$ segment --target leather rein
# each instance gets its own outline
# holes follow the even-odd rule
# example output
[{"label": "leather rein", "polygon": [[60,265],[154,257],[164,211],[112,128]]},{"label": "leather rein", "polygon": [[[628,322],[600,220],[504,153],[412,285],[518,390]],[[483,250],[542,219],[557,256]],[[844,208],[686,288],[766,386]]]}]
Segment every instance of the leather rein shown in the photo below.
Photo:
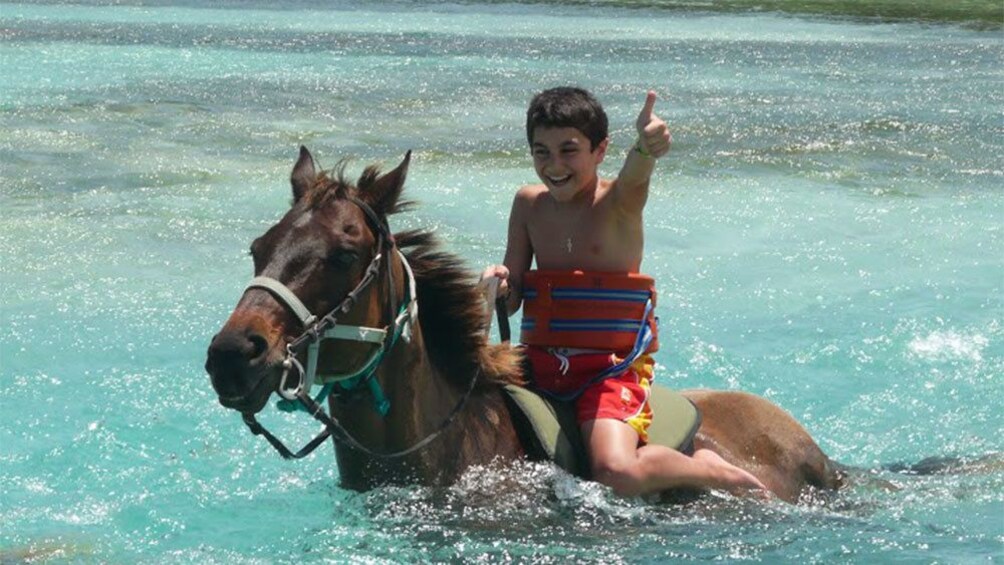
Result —
[{"label": "leather rein", "polygon": [[[474,390],[480,371],[474,374],[465,393],[436,430],[406,449],[390,452],[379,452],[366,447],[351,435],[333,415],[327,413],[322,405],[337,384],[350,393],[366,385],[374,399],[375,409],[384,417],[390,406],[374,376],[384,356],[396,344],[398,337],[410,343],[412,325],[418,322],[415,277],[403,253],[397,248],[387,225],[365,202],[348,194],[347,199],[359,207],[365,214],[378,237],[377,251],[360,281],[335,308],[320,318],[314,315],[291,290],[278,280],[266,277],[255,277],[244,290],[261,289],[269,292],[296,315],[305,329],[300,335],[287,344],[282,376],[276,392],[284,399],[278,405],[284,411],[304,410],[324,426],[320,433],[295,453],[258,422],[254,414],[244,413],[241,418],[254,435],[262,435],[284,459],[300,459],[311,453],[329,437],[351,448],[378,459],[390,459],[402,457],[423,448],[435,439],[451,424]],[[398,312],[393,311],[397,301],[393,273],[388,260],[388,305],[390,324],[385,328],[339,325],[337,316],[346,314],[355,306],[360,295],[379,275],[384,256],[395,250],[401,259],[407,279],[406,292],[409,296],[403,299]],[[321,377],[325,382],[321,392],[313,399],[309,393],[316,377],[320,342],[324,339],[337,339],[380,344],[360,370],[350,374]],[[307,367],[296,358],[306,350]],[[288,384],[292,377],[296,382],[292,385]]]}]

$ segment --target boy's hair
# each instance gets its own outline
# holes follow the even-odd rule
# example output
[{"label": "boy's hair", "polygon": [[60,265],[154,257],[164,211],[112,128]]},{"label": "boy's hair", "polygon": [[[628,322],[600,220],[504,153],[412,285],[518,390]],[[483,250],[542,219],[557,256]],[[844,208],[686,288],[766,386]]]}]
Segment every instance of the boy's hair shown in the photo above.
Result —
[{"label": "boy's hair", "polygon": [[590,141],[590,150],[594,150],[608,135],[608,118],[600,103],[586,90],[575,87],[556,87],[541,92],[532,99],[527,112],[526,125],[528,143],[532,146],[534,129],[538,127],[573,127],[582,132]]}]

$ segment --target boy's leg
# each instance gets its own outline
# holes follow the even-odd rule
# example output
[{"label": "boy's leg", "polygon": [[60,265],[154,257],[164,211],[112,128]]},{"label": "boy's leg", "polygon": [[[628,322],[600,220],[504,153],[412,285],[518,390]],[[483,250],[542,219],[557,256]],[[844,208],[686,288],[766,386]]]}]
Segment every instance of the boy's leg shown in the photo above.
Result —
[{"label": "boy's leg", "polygon": [[629,424],[616,419],[603,418],[583,422],[581,427],[594,479],[609,486],[618,494],[624,496],[636,496],[679,487],[700,488],[717,488],[738,492],[750,489],[767,489],[754,475],[727,462],[709,450],[700,450],[691,457],[664,446],[656,445],[645,445],[638,448],[639,435]]},{"label": "boy's leg", "polygon": [[[730,464],[709,450],[700,450],[691,457],[664,446],[639,444],[647,441],[646,430],[653,418],[647,395],[655,363],[649,355],[642,355],[620,376],[603,379],[587,388],[576,401],[576,413],[587,449],[594,479],[611,487],[620,495],[633,496],[679,487],[700,488],[719,488],[735,491],[766,488],[751,474]],[[604,363],[617,363],[616,356],[586,355],[569,358],[573,375],[580,371],[596,375]]]}]

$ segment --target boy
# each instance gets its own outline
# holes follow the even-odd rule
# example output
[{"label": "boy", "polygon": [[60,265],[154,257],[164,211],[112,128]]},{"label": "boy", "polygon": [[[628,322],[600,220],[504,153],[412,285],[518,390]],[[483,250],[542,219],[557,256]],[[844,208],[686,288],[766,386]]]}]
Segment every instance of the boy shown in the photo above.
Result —
[{"label": "boy", "polygon": [[[597,171],[608,147],[607,118],[600,104],[587,91],[578,88],[563,87],[546,90],[533,98],[527,113],[527,134],[536,173],[543,183],[520,188],[512,205],[504,264],[487,267],[481,278],[499,277],[501,294],[508,292],[508,314],[514,313],[525,299],[528,313],[531,300],[545,292],[546,277],[581,276],[581,271],[593,272],[592,279],[616,286],[637,281],[643,250],[642,213],[655,160],[670,151],[671,137],[666,124],[653,113],[656,94],[650,90],[635,125],[639,135],[616,180],[600,179]],[[620,345],[614,350],[612,333],[600,334],[600,342],[594,343],[597,332],[579,332],[588,339],[582,342],[534,345],[541,332],[528,325],[525,311],[523,337],[535,386],[545,391],[575,398],[577,417],[586,446],[594,479],[611,487],[620,496],[635,496],[679,487],[739,490],[767,488],[753,475],[731,464],[704,448],[689,456],[664,446],[645,444],[651,413],[648,403],[648,389],[654,363],[649,354],[655,348],[639,338],[632,354]],[[597,303],[584,317],[596,317],[608,305]],[[535,258],[538,271],[529,270]]]}]

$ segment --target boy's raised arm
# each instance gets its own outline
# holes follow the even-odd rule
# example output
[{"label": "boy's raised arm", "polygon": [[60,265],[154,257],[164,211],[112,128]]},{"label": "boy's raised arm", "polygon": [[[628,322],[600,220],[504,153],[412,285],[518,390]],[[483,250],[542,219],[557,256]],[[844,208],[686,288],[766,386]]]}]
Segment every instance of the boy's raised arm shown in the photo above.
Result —
[{"label": "boy's raised arm", "polygon": [[649,91],[642,109],[638,116],[636,123],[638,138],[628,155],[617,179],[617,188],[618,196],[621,200],[621,207],[631,211],[640,211],[646,203],[650,178],[656,159],[668,153],[672,140],[667,124],[654,113],[654,107],[657,97],[655,91]]}]

